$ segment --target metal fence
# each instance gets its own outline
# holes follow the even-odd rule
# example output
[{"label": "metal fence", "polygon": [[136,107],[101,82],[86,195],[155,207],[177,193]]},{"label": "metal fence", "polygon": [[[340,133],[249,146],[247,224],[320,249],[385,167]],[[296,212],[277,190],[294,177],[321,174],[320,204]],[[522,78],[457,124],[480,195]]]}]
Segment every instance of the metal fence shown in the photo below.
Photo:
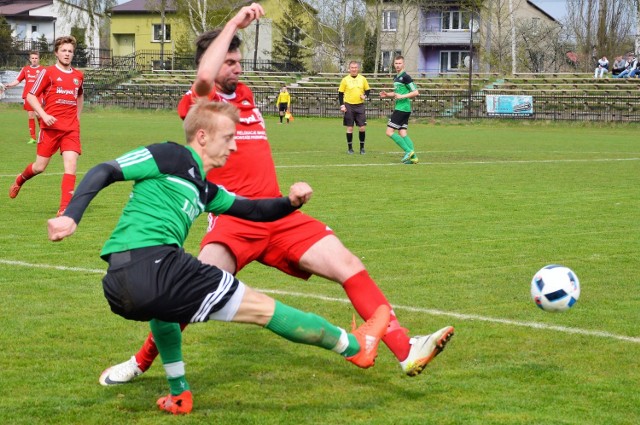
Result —
[{"label": "metal fence", "polygon": [[[508,117],[523,120],[553,120],[604,121],[627,122],[640,121],[640,97],[626,98],[586,95],[582,96],[545,93],[533,96],[533,114]],[[89,103],[107,106],[115,106],[129,108],[174,109],[189,85],[141,85],[123,84],[111,89],[92,92],[87,90],[86,97]],[[487,113],[486,96],[482,93],[465,94],[458,92],[450,94],[431,94],[425,90],[413,103],[412,119],[486,119],[497,118]],[[291,108],[294,115],[300,117],[341,117],[336,89],[291,88]],[[265,115],[277,114],[277,90],[254,89],[255,102]],[[387,118],[393,110],[393,101],[374,98],[366,103],[366,111],[369,118]]]},{"label": "metal fence", "polygon": [[[135,70],[142,72],[156,70],[195,70],[194,53],[180,53],[169,50],[162,52],[158,50],[139,50],[129,55],[114,56],[112,50],[108,49],[88,48],[76,49],[72,65],[77,68],[108,68],[122,70]],[[53,52],[53,44],[36,41],[23,40],[15,43],[11,50],[6,52],[0,52],[0,69],[18,69],[29,63],[29,52],[33,50],[40,52],[42,65],[50,65],[56,62]],[[254,60],[246,58],[241,61],[244,71],[291,72],[302,72],[296,66],[288,62],[269,60]]]},{"label": "metal fence", "polygon": [[[513,119],[532,120],[552,120],[636,122],[640,121],[640,96],[620,96],[603,90],[601,94],[575,92],[571,94],[547,91],[536,93],[526,92],[534,98],[532,115],[508,116]],[[100,70],[100,80],[93,81],[89,78],[85,82],[85,100],[89,104],[127,108],[154,109],[174,109],[184,93],[190,88],[189,84],[136,84],[128,82],[130,76],[124,69],[116,70]],[[485,119],[496,118],[487,113],[486,96],[483,92],[469,92],[464,90],[440,91],[436,94],[424,89],[413,103],[412,119]],[[336,88],[314,88],[290,87],[291,105],[293,114],[300,117],[341,117]],[[277,114],[276,100],[279,88],[255,87],[254,92],[256,103],[265,114]],[[393,101],[373,98],[365,104],[368,118],[387,118],[393,110]],[[5,92],[3,101],[20,102],[22,87],[18,86]],[[0,82],[8,82],[15,78],[15,71],[0,71]],[[491,90],[491,95],[502,94],[498,91]],[[110,76],[105,81],[105,72]],[[510,90],[507,95],[515,95]]]},{"label": "metal fence", "polygon": [[[125,56],[112,56],[109,66],[118,69],[135,69],[141,72],[156,70],[195,70],[195,61],[194,54],[188,53],[175,53],[171,51],[161,52],[158,50],[138,50],[133,54]],[[300,72],[292,63],[269,60],[260,60],[244,59],[240,61],[244,71],[292,72]]]},{"label": "metal fence", "polygon": [[[544,93],[533,96],[533,115],[507,115],[497,116],[487,114],[486,95],[480,92],[474,93],[431,94],[425,89],[412,103],[412,119],[485,119],[506,118],[526,120],[616,121],[621,122],[640,121],[640,97],[627,98],[587,95],[582,96]],[[291,105],[294,115],[320,117],[341,117],[336,91],[291,88],[290,92],[292,97]],[[366,103],[367,118],[387,118],[393,111],[393,101],[374,98]],[[264,113],[277,114],[275,100],[277,93],[255,90],[256,103],[261,106]]]},{"label": "metal fence", "polygon": [[[105,49],[84,48],[76,51],[71,65],[77,68],[92,68],[108,66],[111,64],[111,50]],[[29,53],[32,49],[24,47],[31,47],[31,45],[27,46],[23,45],[18,49],[0,53],[0,69],[19,69],[28,64],[29,64]],[[56,60],[53,51],[53,45],[51,44],[46,47],[42,45],[33,43],[33,50],[40,51],[40,63],[45,66],[54,64]]]}]

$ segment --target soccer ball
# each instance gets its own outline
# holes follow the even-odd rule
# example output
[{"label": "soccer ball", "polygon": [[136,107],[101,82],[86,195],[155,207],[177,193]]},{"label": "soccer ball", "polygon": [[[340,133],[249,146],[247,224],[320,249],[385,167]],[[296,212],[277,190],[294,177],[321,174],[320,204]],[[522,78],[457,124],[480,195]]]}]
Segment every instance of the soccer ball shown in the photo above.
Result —
[{"label": "soccer ball", "polygon": [[531,282],[531,296],[536,305],[543,310],[550,312],[560,312],[565,311],[572,307],[578,299],[580,294],[580,284],[577,275],[569,268],[559,265],[548,265],[539,270],[534,276]]}]

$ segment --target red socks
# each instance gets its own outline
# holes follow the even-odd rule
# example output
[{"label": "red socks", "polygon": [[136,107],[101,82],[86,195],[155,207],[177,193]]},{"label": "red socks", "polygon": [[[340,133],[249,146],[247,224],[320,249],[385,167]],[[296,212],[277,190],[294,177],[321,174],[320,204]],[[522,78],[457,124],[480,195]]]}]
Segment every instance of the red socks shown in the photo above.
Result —
[{"label": "red socks", "polygon": [[[144,372],[148,370],[159,353],[154,341],[152,332],[150,332],[147,337],[145,341],[139,351],[135,354],[135,358],[139,368]],[[187,325],[186,323],[181,323],[180,326],[182,332]]]},{"label": "red socks", "polygon": [[24,170],[23,172],[16,177],[15,183],[21,186],[28,180],[35,176],[35,174],[32,169],[33,163],[30,163]]},{"label": "red socks", "polygon": [[32,139],[36,139],[36,128],[35,119],[29,118],[28,123],[28,125],[30,133]]},{"label": "red socks", "polygon": [[[357,312],[366,320],[370,318],[379,305],[384,304],[391,307],[386,298],[377,285],[371,278],[365,269],[349,278],[344,282],[343,287],[347,295]],[[391,318],[386,335],[382,339],[399,361],[405,360],[409,354],[410,346],[410,341],[406,329],[401,327],[393,310],[391,310]]]},{"label": "red socks", "polygon": [[65,210],[71,199],[73,195],[74,187],[75,189],[76,175],[68,174],[64,173],[62,178],[61,187],[60,210],[61,211]]}]

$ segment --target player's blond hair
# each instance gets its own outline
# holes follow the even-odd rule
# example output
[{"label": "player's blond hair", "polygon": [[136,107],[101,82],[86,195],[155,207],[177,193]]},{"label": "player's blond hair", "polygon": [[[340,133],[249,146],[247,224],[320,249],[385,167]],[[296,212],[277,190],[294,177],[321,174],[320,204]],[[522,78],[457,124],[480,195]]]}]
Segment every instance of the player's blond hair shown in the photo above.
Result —
[{"label": "player's blond hair", "polygon": [[225,116],[237,124],[239,121],[239,114],[237,109],[233,104],[218,102],[212,102],[205,99],[200,99],[191,107],[184,120],[183,126],[187,143],[191,142],[194,138],[198,130],[203,129],[208,132],[215,132],[217,127],[219,116]]}]

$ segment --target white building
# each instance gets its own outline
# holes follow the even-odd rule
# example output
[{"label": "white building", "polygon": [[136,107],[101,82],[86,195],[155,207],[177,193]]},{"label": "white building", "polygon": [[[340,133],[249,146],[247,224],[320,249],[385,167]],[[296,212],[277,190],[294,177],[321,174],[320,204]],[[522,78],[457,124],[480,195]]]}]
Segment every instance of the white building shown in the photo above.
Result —
[{"label": "white building", "polygon": [[63,1],[59,0],[18,0],[0,4],[0,15],[4,15],[12,30],[12,36],[18,43],[23,42],[27,49],[32,41],[37,41],[43,34],[49,44],[53,43],[55,38],[70,34],[73,26],[85,31],[85,42],[88,48],[98,49],[100,45],[99,25],[90,25],[91,19],[101,19],[101,16],[90,13],[86,10],[77,6],[74,0]]}]

